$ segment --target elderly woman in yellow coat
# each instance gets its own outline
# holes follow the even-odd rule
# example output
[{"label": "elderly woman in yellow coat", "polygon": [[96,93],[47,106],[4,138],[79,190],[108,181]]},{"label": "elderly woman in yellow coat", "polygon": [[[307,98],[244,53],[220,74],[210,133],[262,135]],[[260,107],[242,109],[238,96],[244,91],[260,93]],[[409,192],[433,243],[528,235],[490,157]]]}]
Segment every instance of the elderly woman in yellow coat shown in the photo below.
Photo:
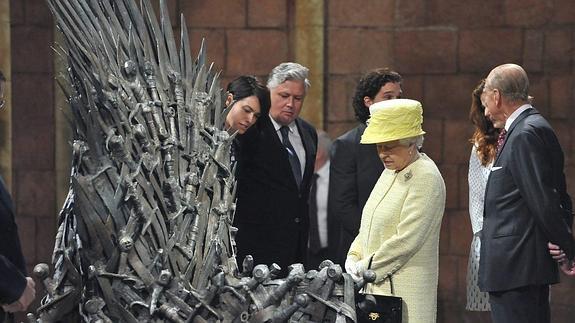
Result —
[{"label": "elderly woman in yellow coat", "polygon": [[[425,154],[419,152],[425,132],[421,128],[422,120],[422,106],[417,100],[399,99],[379,102],[370,107],[371,116],[368,126],[361,139],[362,144],[377,144],[378,154],[385,167],[363,210],[360,230],[349,250],[345,266],[347,272],[357,280],[368,267],[376,273],[377,277],[376,281],[365,288],[365,293],[380,295],[392,295],[402,297],[403,301],[402,323],[436,323],[438,271],[438,256],[440,227],[444,211],[446,194],[444,181],[435,163]],[[390,279],[393,286],[393,295],[391,290]]]}]

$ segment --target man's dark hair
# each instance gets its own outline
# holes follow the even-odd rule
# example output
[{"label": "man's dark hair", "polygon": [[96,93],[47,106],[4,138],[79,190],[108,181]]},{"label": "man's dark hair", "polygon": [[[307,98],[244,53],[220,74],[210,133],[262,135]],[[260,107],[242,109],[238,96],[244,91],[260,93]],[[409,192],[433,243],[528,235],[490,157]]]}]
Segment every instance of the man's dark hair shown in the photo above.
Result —
[{"label": "man's dark hair", "polygon": [[400,74],[387,68],[379,68],[369,72],[362,77],[357,86],[355,92],[352,103],[356,117],[360,122],[365,123],[369,117],[369,110],[364,103],[364,97],[367,96],[373,100],[377,94],[384,85],[390,82],[395,83],[401,83],[402,79]]},{"label": "man's dark hair", "polygon": [[6,79],[4,75],[0,69],[0,81],[4,81],[5,83]]}]

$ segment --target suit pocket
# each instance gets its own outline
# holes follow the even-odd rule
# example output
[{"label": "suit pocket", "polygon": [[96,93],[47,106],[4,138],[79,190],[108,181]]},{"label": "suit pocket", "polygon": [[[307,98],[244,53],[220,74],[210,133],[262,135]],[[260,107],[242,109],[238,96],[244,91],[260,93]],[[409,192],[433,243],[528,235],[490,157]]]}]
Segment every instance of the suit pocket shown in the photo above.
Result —
[{"label": "suit pocket", "polygon": [[507,176],[506,171],[504,168],[499,168],[493,167],[489,175],[489,181],[492,182],[499,182],[505,180]]},{"label": "suit pocket", "polygon": [[511,175],[505,167],[503,167],[496,170],[492,170],[489,175],[486,189],[486,193],[485,198],[489,197],[494,198],[499,198],[516,189],[514,180]]},{"label": "suit pocket", "polygon": [[512,227],[511,227],[507,229],[502,228],[502,229],[497,231],[493,236],[493,240],[494,239],[511,238],[517,236],[518,236],[515,232],[513,225]]}]

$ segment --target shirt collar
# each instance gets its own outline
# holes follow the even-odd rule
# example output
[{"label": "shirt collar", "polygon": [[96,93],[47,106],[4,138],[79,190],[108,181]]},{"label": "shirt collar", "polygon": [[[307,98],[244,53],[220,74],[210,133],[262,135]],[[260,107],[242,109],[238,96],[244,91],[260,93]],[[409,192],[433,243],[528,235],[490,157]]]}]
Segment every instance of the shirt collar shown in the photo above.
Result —
[{"label": "shirt collar", "polygon": [[326,161],[324,165],[316,172],[319,176],[321,178],[327,178],[329,174],[330,163],[329,159],[328,161]]},{"label": "shirt collar", "polygon": [[534,108],[529,104],[524,104],[514,111],[507,119],[505,125],[505,130],[508,131],[511,125],[517,118],[521,113],[528,109]]},{"label": "shirt collar", "polygon": [[[268,115],[273,125],[276,132],[280,131],[279,130],[282,126],[271,117],[271,115]],[[296,127],[295,119],[293,122],[288,125],[287,125],[291,133],[294,133],[297,129],[297,125]]]}]

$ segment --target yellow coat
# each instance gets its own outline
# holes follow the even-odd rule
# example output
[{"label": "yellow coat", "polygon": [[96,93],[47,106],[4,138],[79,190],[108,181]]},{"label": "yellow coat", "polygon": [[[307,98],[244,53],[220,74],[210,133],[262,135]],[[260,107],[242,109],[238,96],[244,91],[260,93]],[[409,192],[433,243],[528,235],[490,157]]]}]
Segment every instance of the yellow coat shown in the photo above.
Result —
[{"label": "yellow coat", "polygon": [[444,211],[446,194],[444,181],[435,163],[422,152],[418,159],[399,172],[384,170],[364,207],[359,234],[352,244],[347,256],[359,262],[362,269],[368,268],[369,259],[373,256],[371,267],[377,274],[376,283],[367,285],[365,292],[370,294],[391,295],[388,276],[392,276],[394,295],[403,297],[403,323],[436,323],[439,243],[440,227]]}]

